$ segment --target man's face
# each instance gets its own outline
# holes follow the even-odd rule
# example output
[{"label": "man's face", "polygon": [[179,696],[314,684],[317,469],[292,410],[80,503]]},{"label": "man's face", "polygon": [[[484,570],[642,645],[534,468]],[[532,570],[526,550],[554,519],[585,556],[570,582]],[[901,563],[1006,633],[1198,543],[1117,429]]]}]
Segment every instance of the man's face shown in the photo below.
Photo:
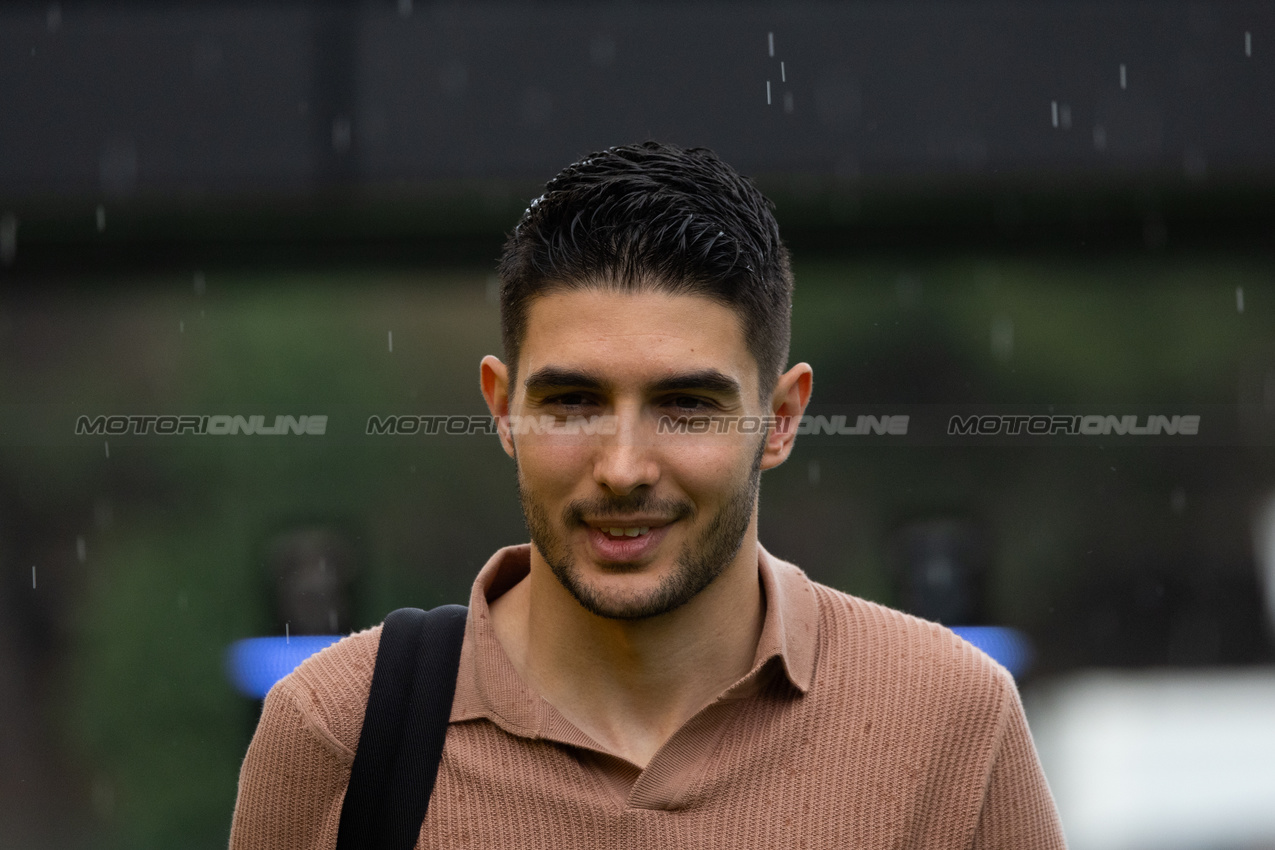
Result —
[{"label": "man's face", "polygon": [[731,308],[703,297],[649,292],[630,294],[588,289],[544,295],[532,302],[515,385],[509,388],[509,413],[535,420],[610,417],[596,434],[516,432],[511,438],[521,500],[533,544],[565,588],[590,612],[613,619],[643,619],[674,610],[706,587],[732,562],[753,519],[765,441],[764,430],[698,433],[658,433],[659,424],[713,417],[763,416],[772,412],[758,402],[758,368],[746,345],[738,316]]}]

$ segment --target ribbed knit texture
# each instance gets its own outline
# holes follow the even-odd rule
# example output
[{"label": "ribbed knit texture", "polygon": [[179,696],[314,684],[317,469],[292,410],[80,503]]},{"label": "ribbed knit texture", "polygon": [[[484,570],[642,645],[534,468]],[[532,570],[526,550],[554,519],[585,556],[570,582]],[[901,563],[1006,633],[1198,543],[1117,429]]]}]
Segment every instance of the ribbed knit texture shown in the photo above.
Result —
[{"label": "ribbed knit texture", "polygon": [[[813,596],[812,624],[789,612],[781,640],[799,647],[803,639],[813,640],[813,658],[785,645],[783,659],[810,658],[813,676],[804,694],[773,657],[760,659],[751,680],[689,721],[643,771],[595,748],[566,743],[585,737],[547,705],[527,705],[525,683],[506,683],[493,707],[524,716],[508,723],[500,713],[460,720],[454,707],[439,774],[417,848],[543,848],[547,850],[614,848],[884,848],[1042,850],[1065,847],[1059,821],[1030,737],[1014,682],[1005,669],[942,627],[811,582],[798,569],[762,553],[763,578],[790,596],[794,590]],[[332,849],[379,640],[379,627],[350,636],[307,661],[271,691],[244,763],[230,840],[232,850]],[[498,566],[488,563],[475,586],[465,651],[481,654],[493,640],[480,591]],[[762,640],[780,614],[772,600]],[[464,662],[456,702],[462,702],[466,674]],[[538,715],[534,731],[514,733]]]}]

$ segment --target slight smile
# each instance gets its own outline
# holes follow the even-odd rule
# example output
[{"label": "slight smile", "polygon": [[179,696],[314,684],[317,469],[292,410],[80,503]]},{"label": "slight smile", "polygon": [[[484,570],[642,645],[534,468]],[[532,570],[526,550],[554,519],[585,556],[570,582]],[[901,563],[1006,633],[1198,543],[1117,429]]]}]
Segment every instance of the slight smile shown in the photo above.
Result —
[{"label": "slight smile", "polygon": [[667,534],[673,521],[652,517],[609,517],[597,520],[586,520],[587,534],[591,550],[597,561],[615,563],[633,562],[651,554]]}]

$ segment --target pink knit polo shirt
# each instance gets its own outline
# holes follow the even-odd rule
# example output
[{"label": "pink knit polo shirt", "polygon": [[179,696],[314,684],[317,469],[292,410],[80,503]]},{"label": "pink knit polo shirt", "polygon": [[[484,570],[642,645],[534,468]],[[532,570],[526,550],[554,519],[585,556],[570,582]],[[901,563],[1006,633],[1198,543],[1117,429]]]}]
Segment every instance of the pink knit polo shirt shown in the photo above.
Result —
[{"label": "pink knit polo shirt", "polygon": [[[474,581],[446,747],[417,848],[813,848],[1064,848],[1058,817],[1033,747],[1013,680],[1004,669],[942,627],[813,583],[796,567],[759,550],[759,575],[767,608],[752,670],[697,713],[641,769],[602,747],[547,703],[520,678],[494,634],[487,605],[529,572],[529,545],[500,549]],[[310,659],[271,690],[242,769],[230,843],[232,850],[332,850],[381,634],[379,626],[350,636]]]}]

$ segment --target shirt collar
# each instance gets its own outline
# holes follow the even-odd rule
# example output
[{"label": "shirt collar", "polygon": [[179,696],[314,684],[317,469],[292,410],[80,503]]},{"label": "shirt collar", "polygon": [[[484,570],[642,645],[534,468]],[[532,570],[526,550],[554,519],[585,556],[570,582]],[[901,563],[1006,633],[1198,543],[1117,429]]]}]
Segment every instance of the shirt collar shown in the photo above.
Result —
[{"label": "shirt collar", "polygon": [[[544,737],[548,732],[568,743],[590,746],[589,739],[580,732],[581,741],[561,731],[563,719],[519,676],[496,636],[489,614],[489,603],[525,577],[530,569],[530,543],[502,548],[492,555],[473,583],[450,721],[457,722],[485,717],[511,733],[529,737]],[[759,681],[761,669],[778,657],[787,680],[802,694],[809,690],[813,677],[817,641],[818,611],[812,583],[797,566],[772,556],[758,543],[758,569],[767,608],[751,672],[722,696],[743,696],[755,689],[744,684]]]}]

